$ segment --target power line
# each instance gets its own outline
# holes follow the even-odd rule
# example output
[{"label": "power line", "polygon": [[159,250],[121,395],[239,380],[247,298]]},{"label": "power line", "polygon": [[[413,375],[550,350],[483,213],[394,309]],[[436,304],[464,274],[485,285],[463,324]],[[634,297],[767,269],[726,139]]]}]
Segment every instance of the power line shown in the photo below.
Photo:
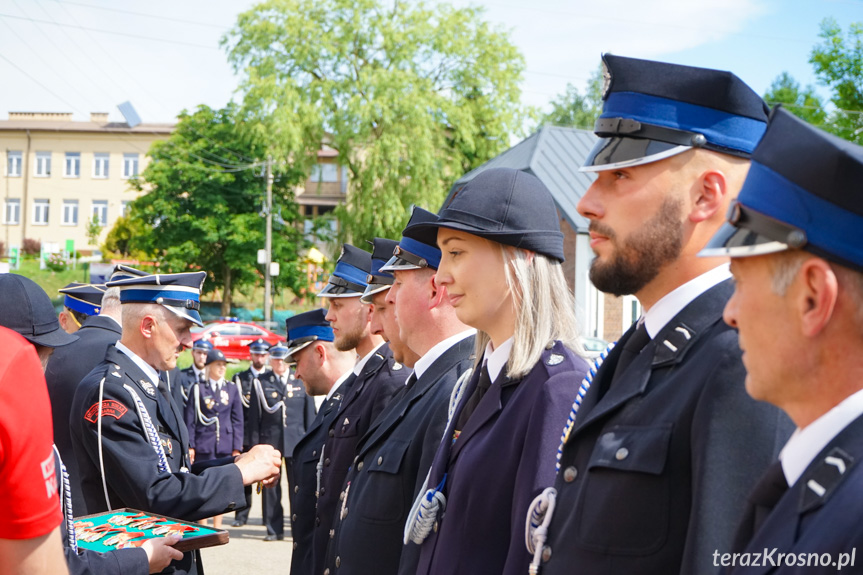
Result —
[{"label": "power line", "polygon": [[120,32],[77,25],[65,24],[32,18],[0,13],[0,17],[22,20],[47,24],[60,27],[66,27],[119,36],[126,38],[134,38],[152,41],[207,49],[220,50],[220,48],[212,46],[162,38],[157,38],[125,32]]},{"label": "power line", "polygon": [[57,3],[63,5],[63,4],[88,8],[98,10],[143,17],[166,21],[212,28],[227,31],[226,27],[218,25],[200,22],[157,15],[100,6],[81,2],[77,2],[66,0],[51,0]]}]

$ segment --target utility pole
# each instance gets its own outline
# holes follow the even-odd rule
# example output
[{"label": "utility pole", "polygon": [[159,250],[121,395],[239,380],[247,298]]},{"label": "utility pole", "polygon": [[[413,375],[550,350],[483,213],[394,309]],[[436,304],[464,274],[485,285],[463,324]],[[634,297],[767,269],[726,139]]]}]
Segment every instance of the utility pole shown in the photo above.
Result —
[{"label": "utility pole", "polygon": [[266,167],[266,189],[267,193],[266,208],[266,231],[265,250],[266,254],[265,271],[264,319],[269,329],[269,323],[272,317],[271,310],[271,291],[272,291],[270,270],[272,259],[272,186],[273,182],[272,165],[272,156],[268,156]]}]

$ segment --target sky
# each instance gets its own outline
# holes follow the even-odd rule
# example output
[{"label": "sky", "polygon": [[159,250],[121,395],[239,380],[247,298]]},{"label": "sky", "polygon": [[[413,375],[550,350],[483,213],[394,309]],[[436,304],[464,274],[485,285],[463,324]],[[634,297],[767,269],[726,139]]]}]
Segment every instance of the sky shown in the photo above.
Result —
[{"label": "sky", "polygon": [[[109,112],[111,120],[123,121],[116,105],[130,100],[144,122],[171,122],[182,109],[193,109],[200,104],[221,107],[237,95],[238,78],[234,75],[218,40],[234,25],[237,15],[258,3],[251,0],[0,0],[0,120],[12,111],[72,112],[76,120],[88,120],[90,112]],[[543,109],[571,83],[583,91],[603,52],[727,70],[735,73],[762,95],[781,72],[787,71],[803,85],[817,84],[808,60],[824,18],[833,17],[845,31],[851,23],[863,22],[863,0],[450,0],[456,6],[478,5],[485,8],[484,18],[507,32],[526,59],[522,102]]]}]

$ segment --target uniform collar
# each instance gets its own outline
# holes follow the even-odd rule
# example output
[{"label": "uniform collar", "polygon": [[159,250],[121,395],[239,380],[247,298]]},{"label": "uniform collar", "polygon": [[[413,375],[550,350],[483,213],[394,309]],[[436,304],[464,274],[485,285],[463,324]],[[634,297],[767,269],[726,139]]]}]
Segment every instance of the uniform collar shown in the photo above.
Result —
[{"label": "uniform collar", "polygon": [[147,363],[139,356],[120,341],[116,341],[115,347],[121,352],[127,356],[141,369],[154,385],[158,386],[159,382],[159,372]]},{"label": "uniform collar", "polygon": [[476,329],[470,329],[459,333],[437,343],[415,362],[414,372],[418,380],[428,368],[444,353],[453,346],[476,333]]},{"label": "uniform collar", "polygon": [[731,277],[728,264],[726,263],[706,272],[678,287],[664,296],[645,312],[643,317],[646,324],[646,328],[651,338],[655,338],[662,328],[687,306],[699,296],[715,286]]},{"label": "uniform collar", "polygon": [[338,378],[334,384],[331,387],[326,397],[326,402],[335,394],[338,389],[353,373],[352,371],[348,371]]},{"label": "uniform collar", "polygon": [[853,421],[863,414],[863,389],[848,397],[829,411],[804,428],[797,428],[780,453],[780,458],[784,474],[789,486],[793,485],[800,477],[815,458],[830,442],[836,436]]},{"label": "uniform collar", "polygon": [[365,366],[369,360],[386,342],[384,341],[376,347],[370,352],[356,363],[353,369],[353,373],[358,376],[361,374]]},{"label": "uniform collar", "polygon": [[484,355],[484,363],[487,367],[489,373],[490,381],[495,382],[509,359],[514,342],[514,337],[510,337],[501,344],[497,349],[493,349],[491,341],[488,342]]}]

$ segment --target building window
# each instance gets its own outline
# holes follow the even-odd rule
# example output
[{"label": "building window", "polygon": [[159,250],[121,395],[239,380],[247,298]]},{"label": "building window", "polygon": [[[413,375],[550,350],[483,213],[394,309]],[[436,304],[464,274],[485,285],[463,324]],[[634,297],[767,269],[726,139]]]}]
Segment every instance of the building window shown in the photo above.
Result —
[{"label": "building window", "polygon": [[80,177],[80,152],[66,152],[65,157],[65,166],[64,177],[76,178]]},{"label": "building window", "polygon": [[73,226],[78,224],[78,200],[63,200],[63,215],[62,224],[65,225]]},{"label": "building window", "polygon": [[36,152],[35,177],[49,177],[51,174],[51,152]]},{"label": "building window", "polygon": [[126,217],[129,215],[129,211],[131,203],[132,202],[127,200],[125,201],[121,201],[120,212],[120,217]]},{"label": "building window", "polygon": [[35,225],[47,225],[49,220],[49,199],[35,199],[33,206],[33,218],[32,223]]},{"label": "building window", "polygon": [[12,177],[20,177],[22,168],[22,151],[9,151],[7,157],[7,176]]},{"label": "building window", "polygon": [[108,178],[109,174],[109,153],[94,153],[93,174],[93,178]]},{"label": "building window", "polygon": [[91,213],[91,219],[96,218],[101,226],[107,226],[107,222],[108,200],[94,200],[92,204]]},{"label": "building window", "polygon": [[123,178],[126,179],[138,177],[138,153],[124,153],[123,158]]},{"label": "building window", "polygon": [[20,224],[20,213],[21,199],[5,199],[4,220],[4,224],[15,225]]},{"label": "building window", "polygon": [[310,177],[310,181],[315,182],[338,182],[338,166],[335,164],[318,164],[313,167]]}]

